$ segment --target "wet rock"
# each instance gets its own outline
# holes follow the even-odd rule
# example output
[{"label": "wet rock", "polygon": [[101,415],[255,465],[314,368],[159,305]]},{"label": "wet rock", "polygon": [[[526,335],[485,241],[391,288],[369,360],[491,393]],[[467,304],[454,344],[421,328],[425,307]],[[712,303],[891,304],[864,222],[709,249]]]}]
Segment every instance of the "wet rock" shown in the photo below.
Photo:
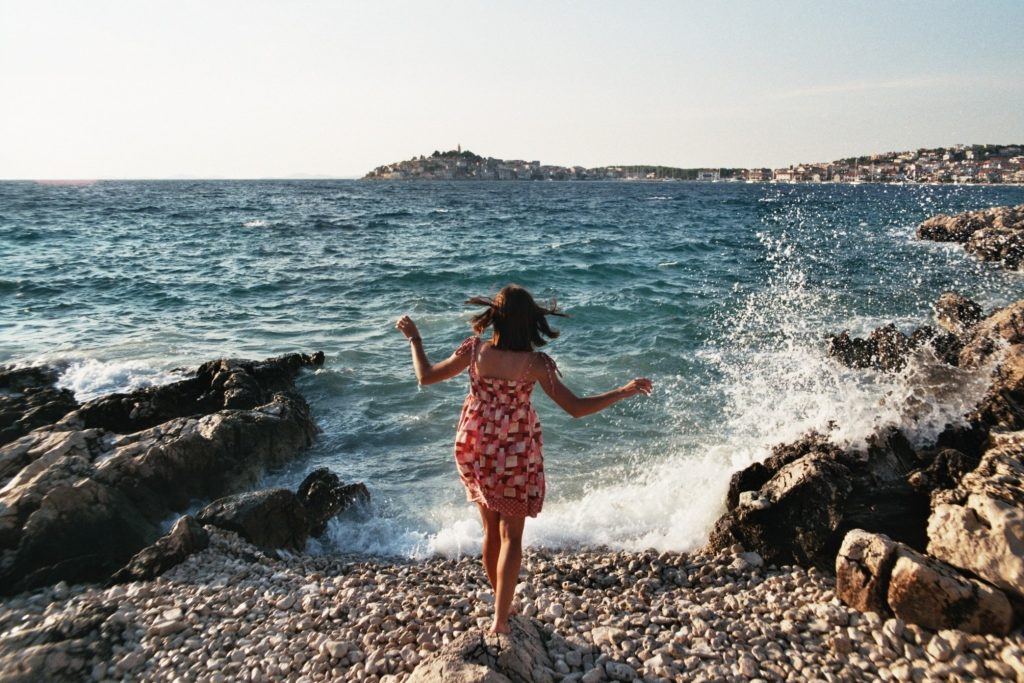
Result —
[{"label": "wet rock", "polygon": [[940,242],[965,242],[973,232],[987,225],[986,218],[982,212],[967,212],[962,214],[952,215],[940,214],[929,218],[919,224],[916,230],[916,234],[919,239]]},{"label": "wet rock", "polygon": [[737,544],[759,553],[770,563],[783,564],[795,562],[804,565],[819,564],[833,559],[828,554],[832,539],[842,523],[844,507],[852,489],[848,470],[827,453],[812,452],[783,466],[759,489],[759,494],[770,503],[768,507],[737,506],[719,520],[711,534],[710,546],[719,549]]},{"label": "wet rock", "polygon": [[151,579],[161,574],[168,569],[178,564],[190,555],[206,548],[209,542],[209,536],[205,529],[190,515],[184,515],[176,521],[171,530],[152,545],[140,551],[123,567],[114,574],[111,580],[116,583]]},{"label": "wet rock", "polygon": [[983,318],[983,311],[981,306],[975,302],[955,292],[944,292],[934,306],[936,321],[941,328],[954,335],[961,336],[973,329]]},{"label": "wet rock", "polygon": [[847,331],[829,338],[828,354],[848,367],[860,369],[869,368],[889,372],[900,371],[905,367],[913,353],[925,348],[929,349],[938,360],[951,365],[957,365],[963,344],[957,336],[948,332],[939,332],[929,325],[916,328],[909,337],[894,326],[890,324],[874,329],[867,338],[851,337]]},{"label": "wet rock", "polygon": [[1024,299],[996,311],[980,322],[974,329],[970,340],[960,354],[960,365],[967,367],[976,367],[986,361],[995,352],[1011,345],[1024,343]]},{"label": "wet rock", "polygon": [[407,680],[411,683],[499,683],[503,681],[537,683],[553,681],[551,673],[552,662],[545,645],[545,632],[535,623],[523,617],[512,617],[509,621],[510,631],[508,635],[490,636],[479,630],[472,630],[460,636],[418,665]]},{"label": "wet rock", "polygon": [[939,215],[922,222],[917,229],[917,238],[942,242],[955,242],[964,244],[966,250],[983,260],[997,263],[1009,269],[1018,269],[1024,261],[1024,204],[1013,207],[996,207],[953,215]]},{"label": "wet rock", "polygon": [[212,502],[197,513],[196,517],[199,523],[216,526],[236,533],[252,543],[265,549],[283,548],[293,550],[300,550],[304,547],[309,531],[309,523],[305,508],[297,495],[288,489],[278,488],[231,495]]},{"label": "wet rock", "polygon": [[[282,465],[311,443],[316,430],[305,400],[295,391],[290,378],[301,367],[323,357],[294,354],[261,362],[219,361],[203,365],[195,376],[181,382],[90,402],[63,417],[60,422],[34,431],[0,448],[0,463],[27,456],[29,460],[0,491],[0,592],[15,592],[62,579],[78,581],[103,580],[161,535],[160,523],[175,511],[186,509],[195,499],[209,499],[253,485],[268,467]],[[247,373],[257,386],[229,396],[233,386],[227,380]],[[226,403],[237,404],[243,394],[256,405],[250,408],[224,408]]]},{"label": "wet rock", "polygon": [[357,502],[367,502],[370,498],[369,491],[363,483],[345,484],[338,475],[325,467],[314,469],[298,487],[297,494],[299,499],[305,507],[310,526],[310,535],[319,536],[323,534],[330,519]]},{"label": "wet rock", "polygon": [[[1024,429],[1024,344],[1014,344],[1000,354],[998,364],[993,373],[989,389],[974,411],[967,416],[970,425],[985,436],[990,430],[1003,431],[1015,431]],[[983,438],[978,441],[978,452],[983,445]]]},{"label": "wet rock", "polygon": [[962,477],[977,466],[978,462],[977,458],[968,456],[959,450],[951,448],[943,448],[938,450],[927,465],[911,473],[908,478],[908,482],[916,490],[926,495],[937,489],[943,489],[955,487]]},{"label": "wet rock", "polygon": [[1024,262],[1024,220],[1015,228],[1006,228],[988,227],[975,231],[970,237],[964,246],[965,250],[984,261],[994,262],[1009,270],[1019,270]]},{"label": "wet rock", "polygon": [[[71,390],[57,388],[55,384],[59,377],[57,369],[46,366],[37,366],[24,368],[0,367],[0,447],[38,427],[58,421],[69,412],[79,407]],[[5,474],[0,469],[0,478]]]},{"label": "wet rock", "polygon": [[992,433],[989,447],[977,467],[963,476],[955,488],[937,491],[933,499],[934,507],[928,523],[928,553],[952,565],[982,578],[1005,591],[1024,604],[1024,430],[1010,433]]},{"label": "wet rock", "polygon": [[[836,554],[847,531],[857,528],[888,534],[915,547],[923,547],[926,540],[924,530],[929,511],[928,492],[915,490],[907,480],[907,473],[921,466],[918,455],[899,431],[887,430],[871,437],[866,451],[840,449],[818,434],[810,434],[797,442],[775,448],[772,457],[751,468],[755,474],[734,476],[729,498],[738,501],[716,524],[709,542],[713,549],[724,549],[735,543],[760,553],[767,562],[778,564],[794,563],[832,569]],[[742,487],[755,484],[764,478],[766,471],[772,475],[749,499]],[[745,499],[758,504],[741,504]]]},{"label": "wet rock", "polygon": [[261,361],[226,359],[207,362],[200,366],[191,377],[178,382],[141,389],[128,394],[110,394],[84,404],[78,411],[78,416],[86,427],[99,427],[111,432],[122,434],[137,432],[155,426],[174,418],[213,413],[225,409],[251,410],[270,402],[278,392],[294,392],[293,378],[301,367],[322,365],[324,357],[322,351],[314,354],[290,354]]}]

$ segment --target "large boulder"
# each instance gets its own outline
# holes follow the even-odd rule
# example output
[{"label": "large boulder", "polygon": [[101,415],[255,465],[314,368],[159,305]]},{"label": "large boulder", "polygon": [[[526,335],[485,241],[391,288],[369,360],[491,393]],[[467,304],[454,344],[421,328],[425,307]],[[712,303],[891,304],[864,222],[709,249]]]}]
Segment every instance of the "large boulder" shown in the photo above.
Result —
[{"label": "large boulder", "polygon": [[38,427],[55,422],[79,406],[71,390],[55,387],[59,374],[55,368],[43,366],[20,368],[10,367],[0,368],[0,447]]},{"label": "large boulder", "polygon": [[[161,535],[161,522],[175,512],[184,510],[195,500],[209,499],[253,486],[267,468],[283,465],[312,442],[316,429],[305,400],[288,383],[301,366],[321,361],[323,357],[294,354],[257,363],[220,361],[202,366],[195,376],[174,384],[92,401],[63,417],[59,422],[36,430],[0,448],[0,463],[22,463],[0,492],[0,591],[10,593],[59,580],[82,581],[105,579]],[[249,386],[244,394],[251,408],[225,407],[240,400],[235,385]]]},{"label": "large boulder", "polygon": [[252,543],[265,549],[277,549],[302,550],[309,534],[309,524],[305,508],[295,493],[287,489],[277,488],[231,495],[212,502],[197,513],[196,517],[199,523],[216,526],[236,533]]},{"label": "large boulder", "polygon": [[815,451],[784,464],[756,489],[756,495],[747,495],[750,491],[738,491],[736,505],[716,523],[710,542],[713,548],[723,548],[738,543],[761,554],[766,561],[781,564],[796,563],[804,565],[825,563],[831,559],[828,555],[831,542],[842,522],[844,508],[851,491],[848,470],[827,453]]},{"label": "large boulder", "polygon": [[184,515],[176,521],[171,530],[150,546],[140,551],[123,567],[113,574],[111,581],[115,583],[147,580],[152,579],[185,560],[189,556],[206,548],[209,543],[209,533],[190,515]]},{"label": "large boulder", "polygon": [[552,663],[545,644],[549,637],[537,623],[519,615],[509,619],[510,632],[506,635],[489,635],[480,630],[472,630],[460,636],[419,664],[408,679],[409,683],[553,683]]},{"label": "large boulder", "polygon": [[310,528],[310,535],[317,537],[322,535],[325,531],[329,520],[355,503],[368,501],[370,497],[367,487],[363,483],[345,484],[337,475],[324,466],[311,471],[297,489],[297,496],[305,508]]},{"label": "large boulder", "polygon": [[978,466],[963,476],[956,488],[937,491],[933,498],[934,508],[928,523],[928,553],[954,566],[972,573],[1002,589],[1019,602],[1024,603],[1024,431],[1009,433],[993,433],[990,438],[991,446],[984,454]]},{"label": "large boulder", "polygon": [[899,431],[887,430],[871,437],[866,450],[841,449],[820,435],[812,433],[794,443],[776,447],[771,457],[734,475],[727,498],[728,510],[716,523],[709,542],[713,549],[722,549],[736,543],[758,552],[769,562],[807,566],[831,567],[847,530],[858,528],[884,533],[917,547],[923,547],[926,541],[924,530],[929,510],[928,493],[911,485],[907,475],[925,464]]},{"label": "large boulder", "polygon": [[846,537],[836,559],[836,596],[846,604],[860,610],[894,615],[906,621],[934,630],[953,628],[974,633],[993,633],[1004,635],[1009,632],[1013,622],[1013,610],[1005,594],[987,583],[964,575],[949,565],[920,553],[883,535],[853,529]]},{"label": "large boulder", "polygon": [[896,559],[897,544],[886,535],[869,533],[859,529],[854,529],[847,534],[836,557],[836,595],[846,604],[858,610],[884,613],[889,612],[887,598],[889,577]]},{"label": "large boulder", "polygon": [[889,580],[887,603],[894,614],[904,620],[933,630],[956,629],[972,633],[992,633],[1004,635],[1011,629],[1013,622],[1013,610],[1005,594],[984,582],[961,574],[948,565],[901,545],[897,551]]}]

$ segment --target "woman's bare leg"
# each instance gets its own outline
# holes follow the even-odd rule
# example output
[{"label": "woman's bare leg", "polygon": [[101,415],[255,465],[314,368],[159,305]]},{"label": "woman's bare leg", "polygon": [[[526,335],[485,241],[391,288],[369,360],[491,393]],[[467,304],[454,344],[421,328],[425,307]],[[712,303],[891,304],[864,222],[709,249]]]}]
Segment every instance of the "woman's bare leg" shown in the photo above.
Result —
[{"label": "woman's bare leg", "polygon": [[501,543],[499,526],[500,514],[477,502],[483,526],[482,562],[493,590],[497,593],[497,568]]},{"label": "woman's bare leg", "polygon": [[491,629],[491,633],[508,633],[508,619],[522,560],[522,535],[526,517],[509,517],[502,515],[499,523],[501,546],[497,566],[497,584],[494,622]]}]

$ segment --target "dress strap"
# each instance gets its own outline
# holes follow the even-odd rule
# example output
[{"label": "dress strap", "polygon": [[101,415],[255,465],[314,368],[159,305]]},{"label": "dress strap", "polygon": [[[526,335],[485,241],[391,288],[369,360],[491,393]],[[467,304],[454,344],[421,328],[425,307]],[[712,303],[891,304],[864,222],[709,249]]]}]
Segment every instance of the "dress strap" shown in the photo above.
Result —
[{"label": "dress strap", "polygon": [[544,363],[549,383],[553,385],[556,376],[560,376],[561,373],[553,359],[548,354],[541,352],[540,355]]}]

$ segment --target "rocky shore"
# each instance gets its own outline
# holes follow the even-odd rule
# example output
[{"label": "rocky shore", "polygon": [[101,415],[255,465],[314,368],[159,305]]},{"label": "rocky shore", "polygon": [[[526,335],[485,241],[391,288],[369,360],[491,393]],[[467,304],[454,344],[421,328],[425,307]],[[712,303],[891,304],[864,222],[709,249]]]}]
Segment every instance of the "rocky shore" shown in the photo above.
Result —
[{"label": "rocky shore", "polygon": [[1024,267],[1024,204],[1011,207],[996,207],[953,215],[940,214],[921,223],[917,229],[917,238],[940,242],[953,242],[962,244],[965,250],[984,261],[994,262],[1010,270],[1018,270]]},{"label": "rocky shore", "polygon": [[323,468],[310,473],[298,489],[250,490],[264,470],[293,458],[315,438],[308,407],[291,382],[301,368],[322,363],[322,357],[295,354],[260,362],[220,360],[203,365],[180,382],[79,404],[53,387],[47,370],[0,372],[7,443],[0,446],[0,586],[0,675],[4,680],[357,681],[503,681],[822,680],[1024,680],[1024,300],[986,314],[978,304],[948,292],[935,305],[935,322],[909,334],[888,325],[861,339],[840,332],[828,341],[835,361],[866,371],[900,372],[915,364],[988,378],[988,390],[970,413],[922,448],[894,427],[877,433],[859,450],[814,433],[775,448],[771,457],[733,475],[723,514],[704,549],[693,553],[620,552],[604,549],[528,552],[511,635],[485,636],[493,598],[477,558],[409,560],[305,553],[307,537],[322,534],[330,517],[371,493]]},{"label": "rocky shore", "polygon": [[1014,680],[1024,678],[1024,637],[1019,632],[1006,637],[926,630],[897,618],[848,608],[836,599],[834,578],[822,570],[766,565],[757,554],[728,548],[719,553],[528,552],[517,602],[520,613],[511,637],[485,637],[482,630],[489,623],[492,597],[477,559],[411,561],[301,555],[279,560],[226,531],[210,528],[210,546],[154,580],[110,587],[58,585],[8,599],[0,613],[0,667],[7,681],[67,680],[138,681],[505,681],[764,680],[874,681]]}]

